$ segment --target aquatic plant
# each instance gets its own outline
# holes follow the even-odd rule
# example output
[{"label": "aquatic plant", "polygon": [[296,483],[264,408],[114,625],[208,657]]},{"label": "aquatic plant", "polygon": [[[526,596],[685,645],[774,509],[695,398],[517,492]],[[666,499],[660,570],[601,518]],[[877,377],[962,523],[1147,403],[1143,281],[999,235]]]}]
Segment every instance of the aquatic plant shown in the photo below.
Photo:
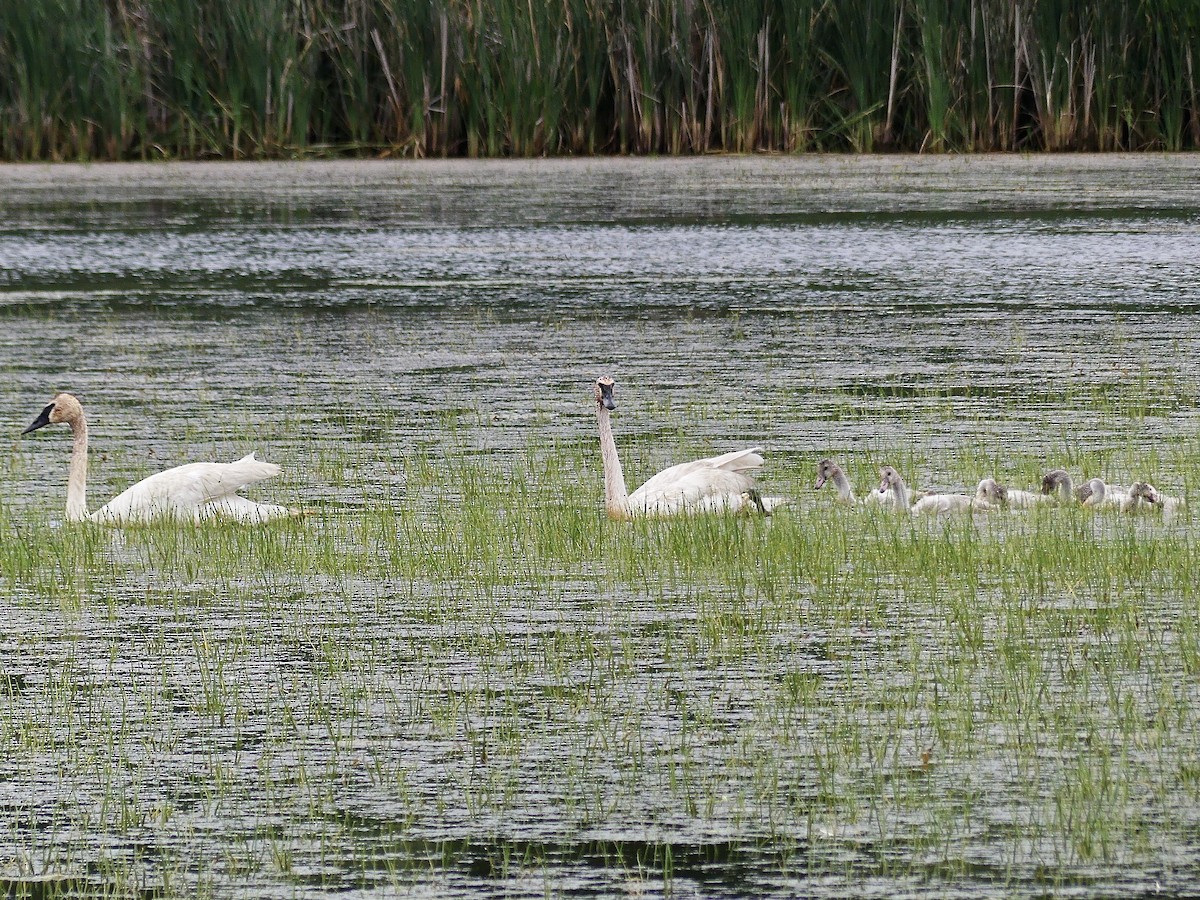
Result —
[{"label": "aquatic plant", "polygon": [[318,154],[434,156],[526,156],[595,153],[682,153],[819,150],[1174,150],[1200,147],[1200,12],[1188,0],[1067,3],[1062,0],[848,0],[839,3],[658,0],[630,5],[612,0],[426,0],[166,2],[83,3],[78,0],[35,0],[0,7],[0,159],[255,158]]}]

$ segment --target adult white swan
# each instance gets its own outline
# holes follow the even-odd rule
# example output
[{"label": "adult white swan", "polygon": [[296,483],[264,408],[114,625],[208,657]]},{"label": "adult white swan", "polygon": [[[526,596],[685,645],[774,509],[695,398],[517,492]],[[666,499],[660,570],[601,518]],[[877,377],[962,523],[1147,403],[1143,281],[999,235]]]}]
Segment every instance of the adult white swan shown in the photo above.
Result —
[{"label": "adult white swan", "polygon": [[613,398],[614,380],[602,375],[595,384],[600,446],[604,470],[606,511],[611,518],[626,519],[643,516],[661,516],[707,512],[747,510],[769,515],[773,509],[786,502],[784,498],[762,496],[756,488],[753,477],[746,473],[763,465],[762,448],[751,448],[669,467],[651,478],[633,493],[628,494],[612,430],[610,412],[616,408]]},{"label": "adult white swan", "polygon": [[277,465],[257,460],[253,453],[233,463],[195,463],[183,465],[152,475],[130,487],[95,512],[87,513],[86,494],[88,431],[82,406],[76,396],[60,392],[42,411],[36,420],[21,433],[26,434],[51,424],[64,423],[70,426],[74,440],[68,479],[66,517],[69,522],[90,521],[113,525],[144,523],[157,519],[200,522],[212,519],[224,519],[254,523],[297,514],[286,507],[255,502],[235,494],[240,488],[276,476],[280,470]]}]

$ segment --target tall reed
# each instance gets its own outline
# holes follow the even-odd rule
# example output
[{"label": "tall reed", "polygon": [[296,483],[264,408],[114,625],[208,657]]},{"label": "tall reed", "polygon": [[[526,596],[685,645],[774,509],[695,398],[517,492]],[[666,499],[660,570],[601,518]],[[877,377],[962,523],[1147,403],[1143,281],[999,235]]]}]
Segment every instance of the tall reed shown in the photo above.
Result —
[{"label": "tall reed", "polygon": [[594,153],[684,153],[819,150],[1175,150],[1200,148],[1200,11],[1192,0],[967,0],[846,0],[834,4],[812,0],[642,0],[148,0],[31,0],[0,5],[0,159],[274,157],[304,154],[522,156]]}]

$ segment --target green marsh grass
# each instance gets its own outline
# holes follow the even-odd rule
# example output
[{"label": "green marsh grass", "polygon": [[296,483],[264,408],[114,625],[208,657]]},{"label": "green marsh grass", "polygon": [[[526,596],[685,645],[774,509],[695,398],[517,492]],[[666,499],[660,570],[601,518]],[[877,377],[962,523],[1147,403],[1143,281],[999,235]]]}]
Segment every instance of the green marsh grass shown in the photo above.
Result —
[{"label": "green marsh grass", "polygon": [[[1196,681],[1200,657],[1196,544],[1189,517],[1173,522],[1060,508],[927,522],[839,505],[811,488],[818,453],[771,457],[763,487],[797,501],[773,517],[614,522],[603,517],[594,437],[541,439],[533,429],[522,453],[486,449],[487,416],[470,412],[442,421],[439,440],[400,460],[372,442],[319,445],[306,477],[362,504],[311,504],[310,516],[265,527],[74,529],[30,510],[1,507],[0,573],[11,632],[0,704],[6,778],[37,771],[58,788],[39,803],[6,809],[5,827],[25,835],[5,877],[53,875],[121,889],[138,884],[172,895],[223,891],[227,885],[393,888],[483,869],[507,883],[554,880],[586,858],[607,859],[596,878],[670,884],[729,862],[842,880],[915,878],[945,884],[986,871],[993,885],[1069,885],[1183,850],[1200,796]],[[1002,453],[988,439],[960,450],[933,450],[917,436],[913,444],[838,453],[860,490],[886,459],[904,468],[912,483],[969,488],[985,473],[1033,487],[1047,461]],[[1148,463],[1137,442],[1118,438],[1130,414],[1154,421],[1160,390],[1135,379],[1086,392],[1110,438],[1084,449],[1064,443],[1055,455],[1075,471],[1128,481]],[[630,481],[704,448],[687,437],[688,408],[654,420],[683,424],[622,441]],[[915,391],[908,396],[930,428],[960,419],[976,400],[969,392]],[[1154,478],[1183,485],[1200,436],[1183,433],[1153,457]],[[113,456],[97,468],[102,481],[138,478],[153,461]],[[270,496],[293,504],[298,484],[284,474]],[[396,491],[377,494],[378,472],[387,472]],[[137,848],[154,834],[153,859]]]},{"label": "green marsh grass", "polygon": [[636,5],[608,0],[400,0],[192,3],[178,0],[92,4],[71,0],[33,0],[0,9],[0,157],[14,160],[292,157],[296,155],[529,156],[605,153],[686,153],[819,150],[842,151],[1182,150],[1200,143],[1200,86],[1195,60],[1200,51],[1200,16],[1191,0],[1068,3],[1060,0],[949,3],[944,0],[845,0],[839,3],[654,0]]}]

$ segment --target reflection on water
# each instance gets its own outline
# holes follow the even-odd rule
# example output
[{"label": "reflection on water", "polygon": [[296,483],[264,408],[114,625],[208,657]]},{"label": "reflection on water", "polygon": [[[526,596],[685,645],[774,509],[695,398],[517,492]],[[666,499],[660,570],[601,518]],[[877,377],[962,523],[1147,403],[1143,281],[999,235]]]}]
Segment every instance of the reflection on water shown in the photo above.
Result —
[{"label": "reflection on water", "polygon": [[[68,444],[61,433],[14,439],[57,389],[84,396],[93,426],[93,507],[148,471],[194,458],[234,459],[251,449],[286,468],[279,501],[341,511],[433,501],[411,458],[425,453],[435,469],[448,441],[504,470],[530,446],[591,447],[590,382],[603,372],[618,378],[618,432],[631,480],[698,448],[767,445],[775,482],[806,491],[820,455],[900,453],[936,488],[966,488],[969,462],[1019,470],[1118,445],[1181,493],[1198,477],[1160,448],[1166,435],[1195,432],[1200,319],[1200,160],[1189,157],[847,158],[506,162],[0,167],[0,425],[14,438],[0,498],[15,523],[62,502]],[[621,748],[575,745],[569,721],[526,735],[528,757],[498,776],[480,736],[498,708],[525,722],[538,703],[519,654],[503,659],[515,682],[481,685],[477,658],[426,657],[422,642],[453,648],[461,621],[411,623],[414,601],[443,596],[444,586],[296,576],[254,600],[217,595],[197,576],[192,600],[180,604],[188,572],[106,534],[112,579],[84,610],[17,595],[3,609],[8,633],[58,653],[48,674],[19,650],[0,673],[0,700],[53,716],[55,691],[146,696],[141,751],[105,784],[60,782],[54,761],[74,752],[70,733],[29,754],[45,771],[1,773],[6,826],[0,858],[24,852],[14,821],[67,822],[83,846],[122,834],[112,858],[154,881],[156,841],[190,853],[256,859],[253,875],[213,868],[218,894],[246,885],[263,894],[399,884],[433,894],[659,891],[650,873],[674,870],[677,891],[839,894],[847,882],[809,883],[795,865],[841,874],[880,894],[908,890],[939,874],[939,860],[915,855],[893,870],[880,837],[843,822],[834,838],[789,821],[791,854],[756,837],[773,826],[731,802],[706,810],[678,808],[674,783],[657,795],[622,771],[623,752],[667,753],[688,720],[737,735],[780,674],[756,668],[669,670],[679,694],[663,693],[660,671],[624,672],[617,694],[630,708],[666,695],[667,709],[640,715]],[[516,610],[499,600],[489,628],[605,644],[608,623],[590,591],[563,578],[545,602],[516,584]],[[967,893],[1003,882],[1013,871],[980,834],[977,854],[955,870]],[[480,732],[449,732],[425,713],[422,698],[458,692]],[[636,645],[650,657],[687,614],[649,604]],[[597,795],[585,799],[546,781],[535,760],[559,752]],[[218,726],[185,721],[199,703],[234,711]],[[819,672],[829,661],[782,625],[774,640],[795,642]],[[310,761],[329,760],[324,784],[307,783]],[[295,714],[287,740],[263,720]],[[170,600],[159,594],[158,569],[174,571]],[[692,691],[714,703],[694,714],[683,709]],[[1115,868],[1095,876],[1106,891],[1126,876]],[[144,819],[132,826],[110,807],[116,802]],[[164,798],[147,812],[138,790]],[[414,822],[408,797],[428,798]],[[931,827],[915,815],[896,829]],[[376,712],[410,709],[403,721]],[[183,761],[164,776],[160,759]]]}]

